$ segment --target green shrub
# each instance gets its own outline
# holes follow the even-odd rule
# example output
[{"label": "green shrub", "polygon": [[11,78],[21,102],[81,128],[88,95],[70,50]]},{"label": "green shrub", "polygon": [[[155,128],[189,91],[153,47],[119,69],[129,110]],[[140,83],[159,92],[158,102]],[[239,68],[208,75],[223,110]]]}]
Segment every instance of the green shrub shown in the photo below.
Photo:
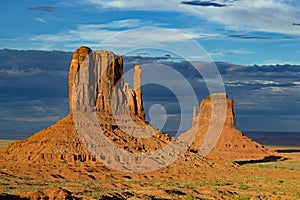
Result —
[{"label": "green shrub", "polygon": [[185,200],[193,200],[195,199],[191,196],[186,196],[182,199]]},{"label": "green shrub", "polygon": [[237,196],[236,195],[235,200],[250,200],[250,197],[248,196]]}]

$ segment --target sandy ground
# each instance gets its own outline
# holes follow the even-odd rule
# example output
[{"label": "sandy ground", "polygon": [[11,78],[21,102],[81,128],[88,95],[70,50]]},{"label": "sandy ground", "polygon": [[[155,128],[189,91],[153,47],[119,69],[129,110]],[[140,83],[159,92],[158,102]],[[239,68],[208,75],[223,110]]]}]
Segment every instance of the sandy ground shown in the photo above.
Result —
[{"label": "sandy ground", "polygon": [[[15,195],[19,197],[25,196],[33,199],[40,195],[58,190],[57,195],[67,191],[74,199],[186,199],[184,200],[193,199],[300,199],[300,147],[267,146],[277,151],[279,155],[285,158],[279,161],[273,162],[265,162],[249,163],[241,165],[235,165],[229,168],[215,168],[213,163],[211,163],[212,167],[206,171],[199,171],[199,175],[192,179],[180,177],[180,172],[177,174],[169,174],[169,178],[160,178],[160,176],[150,176],[140,179],[133,175],[123,176],[119,176],[109,171],[103,175],[101,180],[92,177],[88,178],[80,177],[80,174],[84,174],[84,168],[77,168],[75,172],[78,176],[73,178],[64,178],[61,176],[65,169],[61,169],[60,166],[46,166],[38,165],[39,169],[33,169],[37,166],[21,163],[15,164],[11,164],[11,169],[9,163],[4,164],[0,163],[0,198],[9,199],[9,193],[12,200]],[[47,179],[42,176],[35,176],[30,173],[35,170],[41,173],[52,170],[54,175]],[[1,140],[0,143],[3,146],[9,142]]]}]

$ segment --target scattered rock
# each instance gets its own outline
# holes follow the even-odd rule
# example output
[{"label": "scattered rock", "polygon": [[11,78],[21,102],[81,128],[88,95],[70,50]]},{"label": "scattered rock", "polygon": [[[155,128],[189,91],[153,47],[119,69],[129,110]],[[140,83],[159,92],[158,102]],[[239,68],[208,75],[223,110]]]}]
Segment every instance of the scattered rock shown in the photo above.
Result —
[{"label": "scattered rock", "polygon": [[43,191],[41,191],[29,192],[23,195],[25,199],[26,198],[27,198],[31,200],[74,200],[79,198],[73,197],[71,192],[61,188],[51,188]]}]

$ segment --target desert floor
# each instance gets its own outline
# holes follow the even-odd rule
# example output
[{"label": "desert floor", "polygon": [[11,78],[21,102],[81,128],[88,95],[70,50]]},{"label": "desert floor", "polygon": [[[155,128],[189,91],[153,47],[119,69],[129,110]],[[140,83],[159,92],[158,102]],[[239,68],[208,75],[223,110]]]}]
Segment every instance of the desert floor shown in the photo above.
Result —
[{"label": "desert floor", "polygon": [[[6,173],[7,169],[0,168],[0,198],[2,193],[23,196],[21,195],[32,196],[38,192],[53,188],[61,188],[70,191],[75,199],[187,199],[283,199],[300,199],[300,147],[268,146],[275,150],[286,159],[280,161],[270,162],[244,163],[241,165],[236,165],[235,169],[231,171],[216,169],[214,173],[207,176],[202,172],[196,180],[178,180],[178,178],[171,180],[160,180],[156,178],[136,179],[129,175],[129,176],[121,179],[112,177],[103,180],[83,179],[64,179],[57,176],[52,179],[34,178]],[[3,147],[12,141],[0,140],[0,147]]]}]

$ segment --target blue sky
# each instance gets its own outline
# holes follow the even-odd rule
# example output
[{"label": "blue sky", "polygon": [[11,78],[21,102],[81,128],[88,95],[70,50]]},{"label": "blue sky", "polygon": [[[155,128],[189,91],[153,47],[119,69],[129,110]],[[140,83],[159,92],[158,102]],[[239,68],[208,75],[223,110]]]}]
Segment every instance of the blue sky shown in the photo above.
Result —
[{"label": "blue sky", "polygon": [[[127,70],[135,64],[137,55],[146,56],[138,58],[140,62],[150,61],[155,63],[159,57],[171,56],[171,65],[177,67],[184,72],[186,66],[179,62],[172,53],[164,50],[170,50],[174,44],[179,44],[186,39],[194,41],[206,51],[213,61],[227,62],[218,66],[222,76],[227,94],[236,101],[236,114],[238,128],[242,130],[285,131],[300,131],[300,125],[300,7],[300,1],[293,0],[151,0],[12,0],[2,2],[1,13],[0,49],[45,50],[45,52],[20,52],[0,50],[0,133],[32,133],[48,126],[68,114],[67,77],[71,53],[49,52],[55,50],[72,52],[83,44],[94,49],[108,49],[120,54],[124,49],[132,51],[126,54],[128,63],[125,63]],[[145,101],[152,103],[161,103],[173,112],[174,125],[178,120],[171,99],[162,91],[158,97],[154,95],[155,91],[145,90]],[[192,75],[190,81],[195,84],[200,99],[207,95],[205,84]],[[198,55],[190,46],[184,46],[187,54]],[[134,49],[142,43],[141,49]],[[194,57],[200,61],[204,57]],[[189,106],[191,112],[194,105]],[[190,118],[192,113],[186,113]],[[33,56],[27,59],[27,55]]]},{"label": "blue sky", "polygon": [[[31,0],[12,0],[3,2],[1,8],[1,17],[0,22],[2,26],[0,36],[1,48],[21,49],[62,50],[72,51],[83,44],[96,48],[102,41],[122,31],[145,27],[178,29],[182,33],[199,42],[215,61],[224,61],[239,64],[249,65],[256,64],[300,64],[300,2],[295,0],[201,0],[197,1],[169,0],[162,1],[154,0],[140,0],[136,1],[128,0],[67,0],[63,1]],[[166,37],[162,36],[157,42],[164,43]],[[146,37],[152,33],[144,33]]]}]

